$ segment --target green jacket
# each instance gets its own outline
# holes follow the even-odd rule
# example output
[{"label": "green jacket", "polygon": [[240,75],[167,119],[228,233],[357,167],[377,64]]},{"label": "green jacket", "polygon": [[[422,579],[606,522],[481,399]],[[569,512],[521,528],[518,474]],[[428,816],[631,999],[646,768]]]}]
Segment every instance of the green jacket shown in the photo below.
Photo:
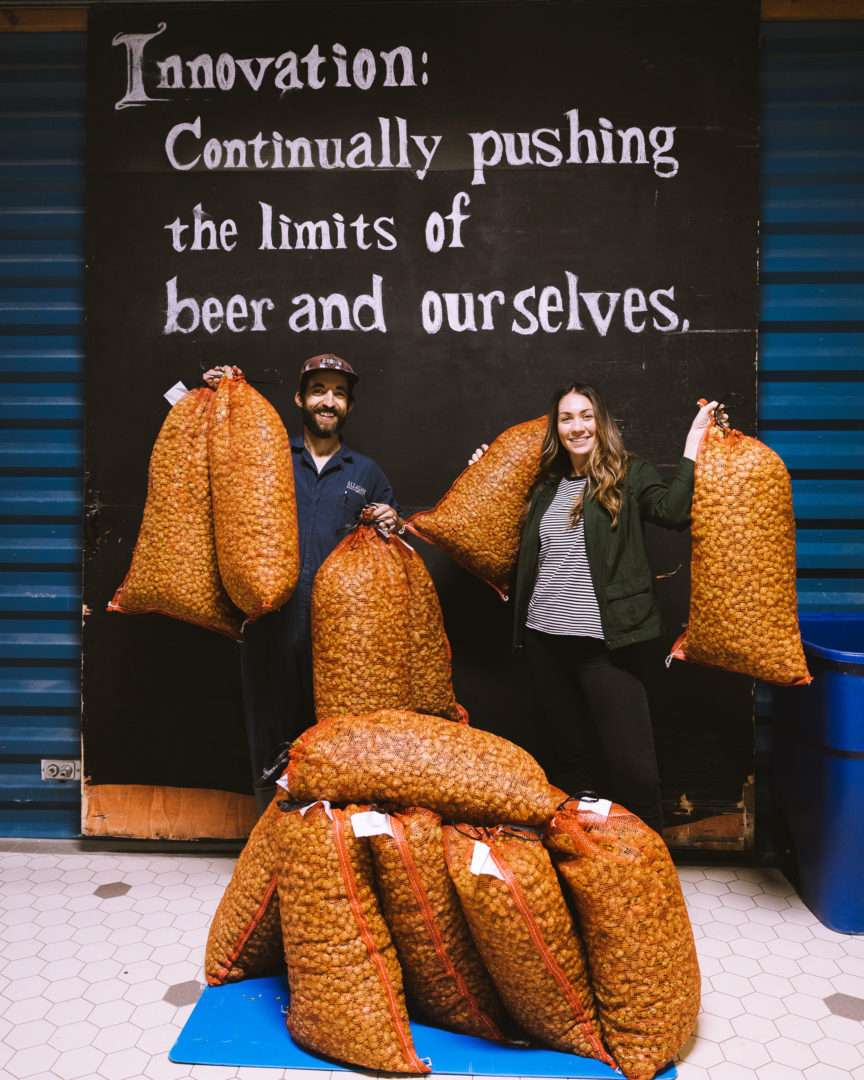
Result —
[{"label": "green jacket", "polygon": [[[583,510],[587,556],[598,603],[606,644],[612,649],[655,638],[661,633],[661,618],[654,599],[653,578],[645,546],[643,520],[663,527],[680,530],[688,526],[693,487],[694,463],[690,459],[682,458],[669,484],[665,484],[654,466],[633,456],[624,483],[624,496],[616,528],[612,528],[610,515],[592,498],[586,497]],[[531,501],[522,532],[512,595],[514,607],[514,648],[522,645],[528,607],[538,572],[540,541],[540,520],[556,494],[557,482],[552,481],[536,491]]]}]

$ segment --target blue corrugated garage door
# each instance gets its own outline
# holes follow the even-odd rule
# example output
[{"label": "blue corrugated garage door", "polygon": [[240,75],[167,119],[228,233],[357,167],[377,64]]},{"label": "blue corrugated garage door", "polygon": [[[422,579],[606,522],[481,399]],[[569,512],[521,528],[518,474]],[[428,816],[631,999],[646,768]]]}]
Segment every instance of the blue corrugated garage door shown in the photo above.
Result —
[{"label": "blue corrugated garage door", "polygon": [[803,611],[864,611],[864,194],[864,22],[774,23],[764,25],[762,164],[762,318],[759,407],[761,437],[781,454],[792,473],[798,531],[799,599]]},{"label": "blue corrugated garage door", "polygon": [[83,180],[85,35],[80,33],[0,33],[0,362],[0,660],[0,836],[74,836],[80,831],[78,786],[43,783],[40,778],[41,758],[79,759],[79,680],[81,453],[83,330]]},{"label": "blue corrugated garage door", "polygon": [[[79,593],[81,445],[84,33],[0,34],[0,378],[4,382],[0,420],[0,835],[69,836],[78,834],[78,790],[40,782],[41,758],[78,758]],[[763,436],[783,456],[792,471],[799,528],[800,600],[808,610],[860,610],[864,605],[864,110],[864,23],[765,23],[763,61],[763,297],[759,417]]]}]

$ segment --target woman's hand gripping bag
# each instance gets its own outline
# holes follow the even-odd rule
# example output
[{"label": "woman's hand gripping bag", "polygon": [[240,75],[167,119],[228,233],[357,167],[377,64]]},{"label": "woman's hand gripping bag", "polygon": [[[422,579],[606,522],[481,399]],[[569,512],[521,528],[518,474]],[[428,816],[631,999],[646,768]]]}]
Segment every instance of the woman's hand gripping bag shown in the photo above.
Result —
[{"label": "woman's hand gripping bag", "polygon": [[603,1038],[628,1080],[648,1080],[679,1053],[694,1031],[700,1000],[700,975],[691,926],[675,868],[663,839],[622,806],[592,803],[595,809],[578,809],[576,803],[558,812],[547,828],[546,840],[580,919]]},{"label": "woman's hand gripping bag", "polygon": [[[412,1015],[430,1024],[497,1041],[503,1040],[501,1028],[507,1023],[500,1000],[474,944],[447,869],[440,816],[424,808],[413,808],[393,814],[369,813],[368,833],[384,915],[397,947]],[[354,815],[355,829],[362,816]]]},{"label": "woman's hand gripping bag", "polygon": [[360,524],[337,545],[317,572],[312,599],[312,629],[315,708],[317,719],[396,708],[442,716],[454,720],[467,720],[467,713],[456,703],[451,678],[451,655],[435,586],[420,556],[397,536],[382,537],[373,526]]},{"label": "woman's hand gripping bag", "polygon": [[130,569],[108,606],[108,611],[135,614],[164,614],[239,639],[242,616],[230,600],[222,584],[217,561],[208,462],[208,430],[214,393],[205,387],[191,390],[171,408],[156,439],[150,459],[147,499]]},{"label": "woman's hand gripping bag", "polygon": [[278,973],[284,971],[284,964],[277,889],[278,852],[275,827],[280,812],[275,798],[254,827],[240,856],[210,926],[205,954],[205,975],[209,985],[219,985]]},{"label": "woman's hand gripping bag", "polygon": [[275,825],[279,851],[279,900],[290,997],[287,1025],[292,1037],[301,1045],[315,1053],[369,1069],[405,1073],[428,1073],[430,1068],[417,1057],[410,1030],[399,961],[374,888],[372,863],[367,840],[354,834],[350,819],[366,807],[331,808],[326,802],[283,812]]},{"label": "woman's hand gripping bag", "polygon": [[509,1013],[527,1033],[556,1049],[597,1059],[614,1068],[616,1064],[602,1043],[583,950],[549,856],[537,833],[502,828],[481,830],[462,825],[444,827],[444,841],[448,868],[477,947]]},{"label": "woman's hand gripping bag", "polygon": [[797,611],[795,531],[790,478],[781,457],[758,440],[728,428],[713,424],[702,439],[696,464],[691,530],[692,536],[690,604],[687,628],[672,648],[672,657],[717,667],[781,685],[807,684],[811,681],[801,643]]},{"label": "woman's hand gripping bag", "polygon": [[459,564],[488,583],[505,599],[518,553],[522,518],[527,499],[538,474],[546,423],[545,416],[511,427],[498,436],[479,460],[461,473],[433,509],[414,514],[407,523],[409,530],[422,539],[443,549]]},{"label": "woman's hand gripping bag", "polygon": [[292,457],[288,435],[277,412],[263,396],[250,386],[237,368],[222,378],[215,395],[209,435],[210,466],[217,556],[222,581],[233,602],[251,621],[284,605],[293,592],[299,575],[299,545]]}]

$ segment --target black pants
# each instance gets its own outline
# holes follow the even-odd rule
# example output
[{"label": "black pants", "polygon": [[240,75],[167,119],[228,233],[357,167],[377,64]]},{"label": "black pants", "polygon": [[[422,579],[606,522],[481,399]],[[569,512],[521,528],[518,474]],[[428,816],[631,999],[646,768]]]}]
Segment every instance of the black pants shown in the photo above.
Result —
[{"label": "black pants", "polygon": [[245,726],[253,774],[254,790],[259,809],[263,811],[272,799],[278,773],[265,780],[264,776],[288,744],[314,722],[314,702],[312,684],[311,644],[307,636],[297,637],[287,611],[283,609],[260,619],[246,627],[241,648],[241,669]]},{"label": "black pants", "polygon": [[570,793],[592,789],[633,811],[651,827],[659,831],[663,827],[659,777],[647,696],[638,672],[640,657],[638,647],[610,651],[604,642],[593,638],[552,635],[525,629],[525,648],[538,714],[538,756],[551,782]]}]

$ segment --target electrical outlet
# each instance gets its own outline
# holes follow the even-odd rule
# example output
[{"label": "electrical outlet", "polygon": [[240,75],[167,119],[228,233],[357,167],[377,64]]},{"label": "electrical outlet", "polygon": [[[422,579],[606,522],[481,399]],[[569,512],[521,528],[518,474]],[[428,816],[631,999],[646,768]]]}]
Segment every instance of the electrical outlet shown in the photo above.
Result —
[{"label": "electrical outlet", "polygon": [[46,781],[52,781],[67,782],[80,780],[80,761],[72,759],[41,759],[41,780]]}]

